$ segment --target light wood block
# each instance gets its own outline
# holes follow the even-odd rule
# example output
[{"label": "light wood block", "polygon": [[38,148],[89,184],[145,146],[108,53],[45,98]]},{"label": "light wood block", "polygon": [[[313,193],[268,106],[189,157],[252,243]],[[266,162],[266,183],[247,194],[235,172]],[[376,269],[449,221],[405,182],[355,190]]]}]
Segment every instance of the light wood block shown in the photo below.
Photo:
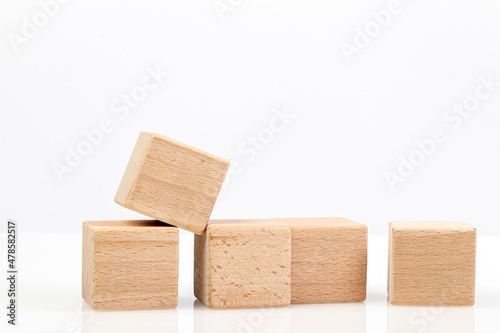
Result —
[{"label": "light wood block", "polygon": [[291,290],[292,294],[291,303],[321,303],[358,302],[366,300],[367,247],[367,226],[343,218],[336,218],[281,218],[276,220],[291,225],[292,245],[292,286]]},{"label": "light wood block", "polygon": [[82,294],[85,301],[95,310],[125,310],[173,308],[177,306],[178,293],[178,229],[161,222],[152,220],[148,221],[87,221],[83,223]]},{"label": "light wood block", "polygon": [[155,133],[141,132],[114,200],[125,207],[153,218],[198,234],[203,233],[212,211],[229,166],[229,161],[177,141]]},{"label": "light wood block", "polygon": [[388,292],[391,303],[395,305],[440,306],[470,306],[474,304],[475,294],[476,229],[466,222],[431,222],[398,221],[390,223],[389,242],[389,275]]},{"label": "light wood block", "polygon": [[194,292],[196,297],[207,306],[211,308],[237,308],[286,306],[290,304],[291,254],[291,240],[290,227],[285,224],[270,220],[210,220],[205,233],[200,236],[195,234],[194,267]]}]

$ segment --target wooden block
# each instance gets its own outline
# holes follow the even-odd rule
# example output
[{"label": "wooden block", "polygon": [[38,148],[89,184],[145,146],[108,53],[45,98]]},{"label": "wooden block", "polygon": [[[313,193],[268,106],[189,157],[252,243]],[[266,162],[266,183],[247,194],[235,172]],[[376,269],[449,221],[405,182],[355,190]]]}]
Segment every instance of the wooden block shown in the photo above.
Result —
[{"label": "wooden block", "polygon": [[229,166],[229,161],[207,153],[198,149],[155,133],[141,132],[115,197],[115,202],[127,208],[167,223],[198,234],[203,233],[222,185]]},{"label": "wooden block", "polygon": [[210,220],[205,233],[200,236],[195,234],[195,241],[194,292],[196,297],[207,306],[211,308],[237,308],[286,306],[290,304],[291,252],[290,226],[271,220]]},{"label": "wooden block", "polygon": [[389,277],[388,290],[391,303],[395,305],[443,306],[470,306],[474,304],[475,284],[476,230],[470,224],[463,222],[418,222],[399,221],[390,223],[389,242]]},{"label": "wooden block", "polygon": [[358,302],[366,300],[367,245],[367,229],[365,225],[342,218],[283,218],[275,220],[291,225],[292,245],[292,294],[291,303],[321,303]]},{"label": "wooden block", "polygon": [[82,294],[85,301],[95,310],[124,310],[173,308],[177,306],[178,292],[178,228],[160,222],[151,220],[149,221],[87,221],[83,223],[83,245]]}]

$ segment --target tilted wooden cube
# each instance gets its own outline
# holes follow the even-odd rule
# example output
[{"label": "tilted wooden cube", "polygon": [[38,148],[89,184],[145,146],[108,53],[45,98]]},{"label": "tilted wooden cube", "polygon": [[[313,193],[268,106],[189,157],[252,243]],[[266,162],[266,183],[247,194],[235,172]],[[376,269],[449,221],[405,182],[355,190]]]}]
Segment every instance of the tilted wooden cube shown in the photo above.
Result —
[{"label": "tilted wooden cube", "polygon": [[291,262],[291,240],[290,229],[288,225],[270,220],[210,220],[205,233],[200,236],[195,234],[195,241],[194,292],[196,297],[207,306],[211,308],[237,308],[286,306],[290,304]]},{"label": "tilted wooden cube", "polygon": [[292,245],[292,296],[291,303],[321,303],[354,302],[364,301],[366,297],[367,251],[367,229],[365,225],[342,218],[283,218],[275,220],[291,225]]},{"label": "tilted wooden cube", "polygon": [[178,293],[178,228],[161,222],[152,220],[148,221],[87,221],[83,223],[82,294],[85,301],[95,310],[125,310],[173,308],[177,306]]},{"label": "tilted wooden cube", "polygon": [[155,133],[141,132],[115,197],[115,202],[125,207],[153,218],[198,234],[203,233],[212,211],[229,166],[229,161],[205,152],[185,144]]},{"label": "tilted wooden cube", "polygon": [[474,304],[475,294],[476,229],[466,222],[432,222],[399,221],[390,223],[389,242],[389,277],[388,292],[391,303],[395,305],[441,306],[470,306]]}]

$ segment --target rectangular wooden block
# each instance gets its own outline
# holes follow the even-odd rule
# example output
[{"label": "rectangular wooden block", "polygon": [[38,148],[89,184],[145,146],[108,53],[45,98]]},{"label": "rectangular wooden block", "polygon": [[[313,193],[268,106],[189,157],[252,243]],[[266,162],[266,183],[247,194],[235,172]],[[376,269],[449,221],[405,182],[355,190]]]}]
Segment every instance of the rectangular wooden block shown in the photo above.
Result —
[{"label": "rectangular wooden block", "polygon": [[292,247],[292,276],[291,303],[321,303],[358,302],[366,300],[367,248],[367,229],[365,225],[342,218],[281,218],[276,220],[291,225]]},{"label": "rectangular wooden block", "polygon": [[210,220],[205,233],[200,236],[195,234],[194,267],[194,292],[196,297],[207,306],[211,308],[237,308],[286,306],[290,304],[291,254],[291,240],[290,227],[285,224],[270,220]]},{"label": "rectangular wooden block", "polygon": [[95,310],[125,310],[173,308],[177,306],[178,292],[178,228],[154,220],[144,221],[87,221],[83,223],[82,294],[85,301]]},{"label": "rectangular wooden block", "polygon": [[470,306],[474,304],[475,294],[476,229],[466,222],[433,222],[398,221],[390,223],[389,242],[389,275],[388,292],[391,303],[395,305],[441,306]]},{"label": "rectangular wooden block", "polygon": [[185,144],[155,133],[141,132],[115,197],[115,202],[125,207],[153,218],[198,234],[203,233],[212,211],[229,166],[229,161],[205,152]]}]

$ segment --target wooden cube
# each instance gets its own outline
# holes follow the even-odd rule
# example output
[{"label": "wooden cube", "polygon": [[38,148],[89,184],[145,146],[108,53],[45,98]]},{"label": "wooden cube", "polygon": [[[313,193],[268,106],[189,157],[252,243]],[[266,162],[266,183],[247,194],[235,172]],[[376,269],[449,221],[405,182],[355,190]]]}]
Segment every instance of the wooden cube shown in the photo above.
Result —
[{"label": "wooden cube", "polygon": [[275,220],[291,225],[292,245],[292,294],[291,303],[321,303],[358,302],[366,300],[367,248],[367,229],[365,225],[342,218],[283,218]]},{"label": "wooden cube", "polygon": [[115,202],[125,207],[153,218],[198,234],[203,233],[215,203],[229,166],[229,161],[210,154],[177,141],[155,133],[141,132],[115,197]]},{"label": "wooden cube", "polygon": [[443,306],[470,306],[474,304],[475,290],[476,230],[470,224],[463,222],[418,222],[399,221],[390,223],[389,245],[389,279],[388,290],[391,303],[395,305]]},{"label": "wooden cube", "polygon": [[124,310],[173,308],[177,306],[178,292],[178,229],[161,222],[151,220],[149,221],[87,221],[83,223],[83,245],[82,294],[85,301],[95,310]]},{"label": "wooden cube", "polygon": [[291,235],[289,226],[272,220],[210,220],[205,233],[200,236],[195,234],[195,241],[194,292],[196,297],[207,306],[211,308],[237,308],[286,306],[290,304],[291,252]]}]

